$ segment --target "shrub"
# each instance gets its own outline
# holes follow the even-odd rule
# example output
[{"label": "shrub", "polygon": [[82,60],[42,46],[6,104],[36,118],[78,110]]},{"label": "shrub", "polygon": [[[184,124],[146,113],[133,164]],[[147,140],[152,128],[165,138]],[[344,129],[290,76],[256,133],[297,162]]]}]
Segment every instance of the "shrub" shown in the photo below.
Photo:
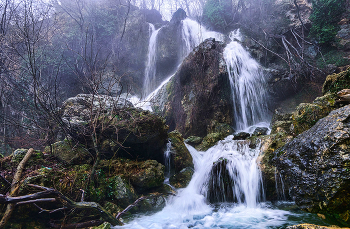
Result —
[{"label": "shrub", "polygon": [[227,0],[208,0],[205,4],[204,8],[203,9],[203,20],[205,24],[215,30],[224,31],[228,26],[232,20],[232,6],[231,1]]},{"label": "shrub", "polygon": [[345,0],[312,0],[313,7],[313,11],[310,17],[312,24],[310,35],[316,37],[321,44],[327,44],[334,41],[335,36],[339,30],[338,22],[340,21],[342,15],[345,11]]}]

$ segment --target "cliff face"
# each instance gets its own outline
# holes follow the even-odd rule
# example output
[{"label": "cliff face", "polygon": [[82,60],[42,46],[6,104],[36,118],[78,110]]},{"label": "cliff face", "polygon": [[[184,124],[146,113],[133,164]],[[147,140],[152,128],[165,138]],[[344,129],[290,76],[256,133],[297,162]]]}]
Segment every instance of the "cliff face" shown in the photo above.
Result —
[{"label": "cliff face", "polygon": [[164,110],[164,114],[170,129],[176,129],[182,133],[185,138],[192,135],[204,137],[209,133],[216,132],[215,129],[222,124],[232,125],[232,99],[230,85],[228,75],[222,53],[224,48],[224,44],[213,39],[207,39],[194,50],[184,61],[172,80],[167,87],[168,101],[165,106]]}]

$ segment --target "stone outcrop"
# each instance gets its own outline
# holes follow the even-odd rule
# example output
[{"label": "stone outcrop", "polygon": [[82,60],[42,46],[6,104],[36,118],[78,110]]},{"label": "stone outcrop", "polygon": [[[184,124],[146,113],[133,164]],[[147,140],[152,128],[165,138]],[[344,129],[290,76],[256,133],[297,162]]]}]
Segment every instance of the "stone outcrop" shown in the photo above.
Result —
[{"label": "stone outcrop", "polygon": [[302,209],[313,212],[331,215],[344,223],[349,224],[350,204],[350,198],[348,191],[350,184],[350,172],[349,168],[350,164],[350,150],[349,146],[350,138],[350,107],[349,105],[333,111],[326,117],[318,121],[313,127],[299,135],[276,152],[277,158],[274,159],[274,163],[282,175],[286,184],[289,188],[289,194]]},{"label": "stone outcrop", "polygon": [[215,129],[223,124],[230,126],[232,123],[232,97],[229,79],[222,53],[224,48],[224,44],[213,39],[208,39],[202,43],[185,59],[180,68],[167,86],[168,99],[163,112],[171,130],[177,129],[185,137],[194,136],[205,137],[207,134],[217,132]]},{"label": "stone outcrop", "polygon": [[[167,132],[168,128],[162,118],[142,109],[133,108],[131,103],[121,98],[117,98],[108,96],[96,96],[81,94],[64,102],[62,109],[62,116],[63,120],[69,128],[71,135],[83,145],[90,149],[94,148],[91,134],[94,128],[96,130],[98,145],[104,158],[121,157],[143,160],[154,159],[159,162],[163,162],[163,150],[167,141]],[[90,120],[94,120],[92,124]]]}]

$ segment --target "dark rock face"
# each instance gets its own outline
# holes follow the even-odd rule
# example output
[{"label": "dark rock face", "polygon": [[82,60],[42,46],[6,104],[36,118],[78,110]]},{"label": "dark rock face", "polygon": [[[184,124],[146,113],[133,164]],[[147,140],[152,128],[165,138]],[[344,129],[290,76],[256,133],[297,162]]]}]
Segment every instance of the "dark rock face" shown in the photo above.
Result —
[{"label": "dark rock face", "polygon": [[234,181],[231,177],[226,167],[227,165],[227,160],[223,158],[217,162],[215,164],[212,169],[211,174],[211,178],[208,184],[208,195],[207,197],[210,203],[227,202],[237,202],[237,198],[234,193],[233,191]]},{"label": "dark rock face", "polygon": [[244,140],[248,138],[249,136],[250,138],[250,134],[245,132],[240,132],[236,134],[234,134],[233,139],[234,140]]},{"label": "dark rock face", "polygon": [[254,130],[253,134],[254,136],[267,135],[269,129],[266,127],[258,127]]},{"label": "dark rock face", "polygon": [[350,107],[349,105],[333,111],[326,117],[320,120],[310,129],[297,136],[295,139],[277,151],[278,158],[274,159],[274,163],[283,176],[285,182],[289,188],[289,193],[300,207],[305,210],[312,212],[318,212],[332,215],[348,224],[350,223],[348,216],[350,212],[350,196],[348,191],[350,187],[350,173],[349,169],[350,163]]},{"label": "dark rock face", "polygon": [[182,133],[184,137],[195,136],[203,137],[210,133],[218,132],[215,129],[222,124],[232,125],[232,97],[229,79],[222,53],[224,48],[224,44],[213,39],[208,39],[201,44],[186,58],[174,77],[167,87],[168,99],[164,112],[167,122],[170,126],[170,129],[175,129]]},{"label": "dark rock face", "polygon": [[169,23],[161,28],[158,34],[157,46],[156,55],[157,56],[156,63],[156,67],[157,71],[156,75],[158,83],[160,83],[166,78],[175,72],[180,62],[182,55],[182,49],[178,47],[182,47],[182,25],[181,21],[176,21],[173,23]]},{"label": "dark rock face", "polygon": [[80,143],[87,146],[92,149],[93,145],[91,135],[93,127],[91,124],[91,118],[97,120],[95,124],[97,133],[99,137],[99,145],[104,158],[121,157],[143,160],[154,159],[159,162],[163,162],[163,150],[167,141],[167,132],[168,128],[165,124],[165,120],[160,117],[140,109],[133,108],[131,103],[123,99],[107,96],[95,96],[82,94],[68,100],[62,105],[63,121],[70,127],[70,131]]}]

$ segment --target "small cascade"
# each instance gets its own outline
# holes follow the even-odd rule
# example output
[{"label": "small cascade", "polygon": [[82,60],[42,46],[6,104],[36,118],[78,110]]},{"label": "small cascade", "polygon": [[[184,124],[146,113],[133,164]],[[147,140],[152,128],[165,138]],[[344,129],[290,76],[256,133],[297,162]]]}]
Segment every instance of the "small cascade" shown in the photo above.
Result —
[{"label": "small cascade", "polygon": [[157,87],[156,82],[156,58],[157,38],[158,34],[161,28],[157,30],[156,30],[154,25],[150,23],[149,22],[150,30],[150,34],[151,34],[149,43],[148,52],[148,57],[145,70],[145,75],[143,89],[143,96],[147,96],[148,95]]},{"label": "small cascade", "polygon": [[171,142],[169,141],[166,146],[166,149],[164,153],[164,157],[165,173],[165,183],[168,183],[171,173]]},{"label": "small cascade", "polygon": [[282,176],[281,175],[277,169],[276,167],[275,169],[275,186],[278,199],[278,200],[282,200],[282,201],[286,200],[285,191],[284,193],[285,188]]},{"label": "small cascade", "polygon": [[233,39],[226,47],[223,54],[225,59],[229,76],[233,98],[234,115],[235,130],[243,130],[252,125],[269,120],[267,106],[267,98],[266,83],[260,66],[242,46],[239,42],[235,41],[235,39],[241,39],[238,31],[236,31],[229,36]]},{"label": "small cascade", "polygon": [[204,27],[196,21],[188,18],[187,18],[182,21],[182,34],[183,44],[184,42],[182,58],[183,59],[196,47],[207,38],[215,38],[215,40],[219,41],[223,41],[224,39],[224,35],[218,32],[210,31],[209,31]]}]

